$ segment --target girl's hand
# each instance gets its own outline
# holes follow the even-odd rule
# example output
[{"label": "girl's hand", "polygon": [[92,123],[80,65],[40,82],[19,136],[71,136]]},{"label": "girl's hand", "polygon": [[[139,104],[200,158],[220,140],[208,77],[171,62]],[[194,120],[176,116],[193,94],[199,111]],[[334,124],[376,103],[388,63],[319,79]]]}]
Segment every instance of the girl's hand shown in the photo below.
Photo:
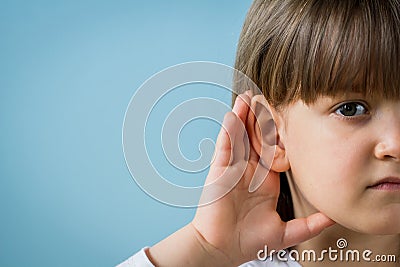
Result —
[{"label": "girl's hand", "polygon": [[[224,119],[223,126],[217,139],[215,157],[206,180],[206,185],[215,182],[214,192],[203,192],[203,202],[234,186],[230,191],[221,198],[209,204],[199,207],[194,219],[191,224],[196,235],[204,250],[214,257],[219,254],[219,260],[224,260],[225,264],[220,262],[218,266],[236,266],[248,261],[256,259],[258,251],[262,249],[267,245],[269,252],[273,249],[278,250],[290,247],[318,235],[322,230],[335,223],[320,212],[305,218],[297,219],[287,222],[283,222],[276,210],[280,190],[279,179],[279,173],[269,170],[260,163],[259,156],[249,144],[249,155],[246,155],[245,141],[247,137],[245,128],[250,112],[251,93],[247,92],[238,96],[232,112],[227,113]],[[249,192],[249,186],[252,180],[262,180],[266,177],[261,186],[254,192]],[[236,184],[235,180],[239,176],[240,180]]]},{"label": "girl's hand", "polygon": [[[217,139],[215,154],[200,201],[200,205],[192,222],[150,248],[147,252],[150,260],[157,266],[237,266],[245,262],[256,259],[258,251],[263,249],[266,244],[269,250],[278,250],[286,248],[307,240],[317,235],[325,228],[335,223],[321,213],[317,213],[306,218],[283,222],[276,210],[277,203],[280,191],[279,182],[279,173],[269,170],[261,164],[259,157],[247,140],[245,125],[251,124],[249,103],[251,98],[251,93],[239,95],[232,112],[228,112],[225,117],[222,128]],[[249,186],[252,180],[263,183],[253,192],[249,192]]]}]

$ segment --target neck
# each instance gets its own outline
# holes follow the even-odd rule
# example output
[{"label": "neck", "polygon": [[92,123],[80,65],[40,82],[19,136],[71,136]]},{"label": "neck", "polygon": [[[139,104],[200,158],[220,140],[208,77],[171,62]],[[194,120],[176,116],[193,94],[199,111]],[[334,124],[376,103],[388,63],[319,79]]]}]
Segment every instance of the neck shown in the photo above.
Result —
[{"label": "neck", "polygon": [[[374,235],[359,233],[354,231],[337,224],[327,229],[314,238],[295,246],[294,249],[298,252],[300,261],[303,266],[322,266],[321,262],[326,266],[381,266],[383,265],[387,267],[395,266],[399,266],[400,256],[400,234],[390,235]],[[288,179],[291,191],[295,218],[307,217],[317,211],[302,195],[288,174]],[[317,261],[307,259],[310,251],[315,252]],[[344,239],[348,246],[342,247],[338,247],[338,243],[340,239]],[[386,263],[379,262],[374,259],[379,254],[382,260],[386,256]],[[359,256],[360,261],[357,261],[357,253]],[[353,260],[352,255],[354,254],[355,260]],[[392,261],[394,256],[395,262]],[[301,258],[305,255],[304,259]],[[365,259],[363,258],[363,252]],[[367,261],[370,258],[370,262]]]},{"label": "neck", "polygon": [[[371,235],[363,234],[352,231],[338,224],[328,229],[324,230],[321,234],[314,238],[298,245],[294,248],[299,252],[299,255],[303,255],[307,251],[315,251],[317,259],[322,258],[316,261],[307,259],[308,256],[299,259],[303,266],[321,266],[323,262],[323,266],[382,266],[383,263],[375,261],[377,255],[383,259],[385,256],[387,259],[383,266],[398,266],[400,258],[400,235]],[[347,244],[342,246],[339,242],[344,239]]]}]

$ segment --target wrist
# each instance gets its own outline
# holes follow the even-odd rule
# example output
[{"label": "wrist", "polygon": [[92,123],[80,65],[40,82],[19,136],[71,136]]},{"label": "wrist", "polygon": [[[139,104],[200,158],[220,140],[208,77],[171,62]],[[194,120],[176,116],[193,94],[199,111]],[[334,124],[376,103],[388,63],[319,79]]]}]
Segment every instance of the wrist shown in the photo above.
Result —
[{"label": "wrist", "polygon": [[206,266],[234,266],[227,256],[222,252],[208,243],[197,229],[190,223],[165,239],[151,247],[146,252],[147,256],[152,263],[157,267],[170,266],[185,266],[189,267]]},{"label": "wrist", "polygon": [[204,267],[205,266],[222,266],[220,267],[229,266],[234,266],[233,262],[231,260],[228,255],[227,255],[222,251],[215,247],[207,241],[204,237],[197,229],[193,224],[194,223],[191,223],[186,226],[190,231],[191,232],[198,251],[201,251],[202,257],[202,258],[206,260]]}]

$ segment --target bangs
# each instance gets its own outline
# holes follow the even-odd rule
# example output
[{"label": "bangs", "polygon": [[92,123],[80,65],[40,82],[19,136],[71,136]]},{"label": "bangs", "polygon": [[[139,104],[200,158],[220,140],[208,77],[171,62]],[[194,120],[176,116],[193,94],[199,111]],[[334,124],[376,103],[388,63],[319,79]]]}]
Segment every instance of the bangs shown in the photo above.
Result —
[{"label": "bangs", "polygon": [[[291,98],[298,96],[306,102],[311,103],[320,95],[336,96],[350,91],[357,92],[370,97],[399,98],[400,94],[399,52],[400,38],[399,29],[400,23],[398,5],[392,5],[390,1],[356,1],[331,1],[337,5],[328,10],[322,6],[324,1],[316,1],[313,8],[308,13],[304,12],[302,19],[307,21],[299,24],[304,26],[299,29],[298,47],[293,50],[297,56],[293,56],[295,65],[292,73],[296,73],[296,68],[300,74],[295,76],[291,87],[297,89],[293,91]],[[305,52],[305,58],[301,60],[302,56],[296,50]]]},{"label": "bangs", "polygon": [[301,99],[308,104],[313,103],[320,95],[335,96],[350,92],[357,92],[369,97],[391,98],[400,99],[400,54],[399,50],[400,42],[399,0],[387,0],[383,1],[365,0],[315,1],[295,1],[285,8],[291,8],[291,14],[284,18],[279,26],[273,37],[267,40],[262,47],[257,67],[259,71],[255,80],[259,81],[259,85],[267,99],[275,106],[285,105],[297,99]]}]

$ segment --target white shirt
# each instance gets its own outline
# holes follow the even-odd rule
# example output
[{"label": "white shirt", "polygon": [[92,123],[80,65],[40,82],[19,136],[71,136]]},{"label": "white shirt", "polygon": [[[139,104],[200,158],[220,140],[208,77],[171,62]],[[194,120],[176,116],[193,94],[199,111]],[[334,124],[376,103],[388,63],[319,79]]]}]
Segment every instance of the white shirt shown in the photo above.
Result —
[{"label": "white shirt", "polygon": [[[238,267],[302,267],[299,263],[288,258],[288,261],[280,261],[275,257],[271,258],[273,259],[268,258],[264,261],[256,260],[245,263]],[[128,259],[115,267],[155,267],[150,261],[147,256],[145,252],[149,247],[145,247]]]}]

